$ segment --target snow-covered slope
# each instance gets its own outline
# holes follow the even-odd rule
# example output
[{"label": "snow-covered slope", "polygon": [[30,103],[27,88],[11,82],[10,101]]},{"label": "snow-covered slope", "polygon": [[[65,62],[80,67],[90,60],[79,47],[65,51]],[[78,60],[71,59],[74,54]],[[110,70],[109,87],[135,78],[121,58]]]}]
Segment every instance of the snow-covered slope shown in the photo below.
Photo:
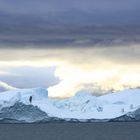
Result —
[{"label": "snow-covered slope", "polygon": [[[0,119],[2,120],[6,118],[18,120],[23,120],[27,122],[31,122],[40,121],[44,119],[51,118],[58,118],[68,120],[75,119],[84,121],[89,120],[107,120],[114,119],[127,114],[130,112],[132,114],[138,110],[140,106],[140,89],[128,89],[120,92],[114,93],[109,93],[109,94],[97,97],[87,93],[83,91],[79,91],[76,95],[70,98],[59,100],[61,99],[52,99],[48,98],[48,93],[47,89],[41,88],[35,88],[33,89],[19,89],[11,91],[0,93]],[[32,103],[29,102],[29,97],[32,96]],[[6,114],[6,112],[12,114],[10,115]],[[9,112],[7,111],[10,110]],[[34,117],[31,116],[36,116]]]}]

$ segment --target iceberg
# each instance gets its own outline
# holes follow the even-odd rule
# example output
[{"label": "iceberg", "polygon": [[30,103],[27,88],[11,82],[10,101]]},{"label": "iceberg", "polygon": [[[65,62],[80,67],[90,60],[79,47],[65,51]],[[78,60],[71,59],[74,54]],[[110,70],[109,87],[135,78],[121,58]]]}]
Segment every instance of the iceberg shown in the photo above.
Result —
[{"label": "iceberg", "polygon": [[[75,96],[69,98],[63,99],[52,99],[48,97],[48,92],[46,88],[32,88],[30,89],[17,89],[0,93],[0,120],[5,122],[10,120],[10,122],[15,122],[15,120],[21,122],[32,122],[51,121],[55,120],[60,121],[106,121],[112,121],[116,120],[117,121],[122,120],[126,121],[135,120],[140,120],[140,90],[139,88],[133,89],[127,89],[119,92],[113,93],[109,93],[105,95],[99,96],[94,96],[89,93],[86,91],[80,91],[75,94]],[[30,96],[32,96],[32,102],[29,101]]]}]

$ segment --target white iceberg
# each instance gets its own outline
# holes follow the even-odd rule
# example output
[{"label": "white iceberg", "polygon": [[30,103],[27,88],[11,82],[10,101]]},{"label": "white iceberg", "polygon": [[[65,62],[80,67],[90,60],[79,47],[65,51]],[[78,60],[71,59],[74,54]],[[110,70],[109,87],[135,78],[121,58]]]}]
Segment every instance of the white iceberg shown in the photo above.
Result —
[{"label": "white iceberg", "polygon": [[[126,90],[114,93],[110,93],[106,95],[100,96],[97,97],[83,91],[80,91],[73,96],[73,97],[65,99],[52,99],[48,98],[48,93],[47,89],[43,88],[34,88],[32,89],[18,89],[1,93],[0,94],[0,110],[2,110],[5,108],[10,107],[17,103],[22,103],[22,104],[36,107],[43,112],[46,113],[47,117],[53,117],[67,120],[74,119],[80,120],[99,119],[111,119],[119,117],[126,114],[130,112],[133,112],[139,108],[140,104],[140,90],[139,88],[133,89],[126,89]],[[30,96],[32,96],[32,102],[31,104],[29,100]],[[25,118],[27,117],[23,117],[21,118]]]}]

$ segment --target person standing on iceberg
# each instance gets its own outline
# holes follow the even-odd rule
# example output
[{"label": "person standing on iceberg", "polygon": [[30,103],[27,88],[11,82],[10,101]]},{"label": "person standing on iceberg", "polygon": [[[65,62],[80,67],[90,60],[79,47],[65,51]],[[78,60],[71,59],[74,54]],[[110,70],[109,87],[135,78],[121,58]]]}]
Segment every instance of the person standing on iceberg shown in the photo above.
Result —
[{"label": "person standing on iceberg", "polygon": [[32,96],[29,97],[29,102],[32,103]]}]

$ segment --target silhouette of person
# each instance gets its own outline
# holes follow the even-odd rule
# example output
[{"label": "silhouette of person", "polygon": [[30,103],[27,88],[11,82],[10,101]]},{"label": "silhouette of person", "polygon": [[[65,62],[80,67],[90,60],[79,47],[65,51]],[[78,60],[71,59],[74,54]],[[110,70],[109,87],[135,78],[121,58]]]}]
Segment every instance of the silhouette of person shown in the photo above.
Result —
[{"label": "silhouette of person", "polygon": [[29,102],[32,103],[32,96],[29,97]]}]

